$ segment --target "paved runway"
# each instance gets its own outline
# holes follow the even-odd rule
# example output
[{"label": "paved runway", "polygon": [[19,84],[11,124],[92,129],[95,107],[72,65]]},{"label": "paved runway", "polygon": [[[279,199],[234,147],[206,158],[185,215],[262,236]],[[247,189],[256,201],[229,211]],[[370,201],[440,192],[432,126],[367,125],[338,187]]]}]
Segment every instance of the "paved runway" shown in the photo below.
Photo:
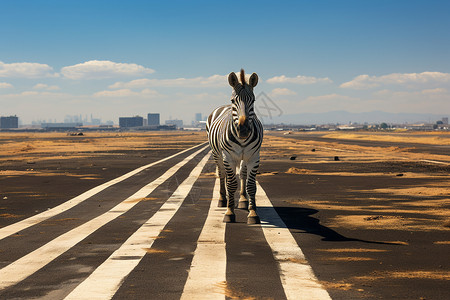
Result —
[{"label": "paved runway", "polygon": [[175,299],[182,298],[209,299],[242,298],[251,297],[285,299],[330,299],[327,292],[316,279],[301,250],[272,206],[263,189],[259,187],[258,196],[261,200],[261,213],[262,225],[247,226],[245,212],[238,214],[238,223],[226,226],[222,221],[224,209],[216,207],[213,192],[217,194],[217,181],[213,175],[214,167],[210,158],[209,148],[203,144],[142,167],[87,191],[55,207],[0,229],[0,279],[0,299],[27,298],[82,299]]},{"label": "paved runway", "polygon": [[[440,228],[435,231],[360,229],[333,226],[333,221],[354,210],[354,200],[362,197],[349,187],[360,187],[362,194],[367,186],[386,187],[393,179],[378,176],[359,178],[326,173],[337,169],[388,170],[405,168],[404,163],[380,164],[312,164],[308,161],[263,160],[257,195],[261,225],[246,225],[246,211],[237,210],[237,223],[225,225],[222,221],[224,209],[216,207],[218,184],[214,174],[215,169],[206,143],[179,152],[171,151],[159,153],[142,166],[133,161],[134,169],[122,173],[112,169],[105,173],[105,180],[76,187],[67,187],[67,194],[56,187],[41,187],[49,192],[59,190],[60,195],[49,202],[26,202],[6,200],[11,210],[22,213],[15,218],[3,218],[0,229],[0,299],[282,299],[444,299],[449,287],[448,230]],[[285,171],[293,166],[305,168],[314,167],[318,173],[290,174]],[[393,180],[404,180],[400,185],[420,185],[426,182],[415,178],[397,178]],[[364,203],[369,211],[380,204],[377,199]],[[434,170],[438,175],[448,172],[448,167]],[[349,209],[332,208],[333,202]],[[359,214],[365,217],[368,212],[360,209]],[[374,218],[391,219],[377,214]],[[387,272],[398,275],[389,277]]]}]

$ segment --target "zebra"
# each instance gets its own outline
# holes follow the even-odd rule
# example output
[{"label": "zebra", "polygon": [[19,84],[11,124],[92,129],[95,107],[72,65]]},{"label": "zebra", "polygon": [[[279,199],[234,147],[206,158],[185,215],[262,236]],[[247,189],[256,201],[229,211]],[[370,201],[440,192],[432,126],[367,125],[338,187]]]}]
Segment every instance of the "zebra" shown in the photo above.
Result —
[{"label": "zebra", "polygon": [[254,108],[255,97],[253,91],[258,82],[258,77],[256,73],[252,73],[247,84],[244,69],[240,70],[240,81],[233,71],[228,76],[228,82],[232,88],[231,104],[218,107],[208,117],[206,124],[208,139],[217,168],[220,184],[220,192],[218,206],[227,208],[223,221],[227,223],[235,223],[234,200],[234,195],[238,185],[236,177],[236,170],[239,166],[239,173],[241,182],[240,197],[238,208],[249,210],[247,224],[259,224],[260,220],[257,214],[255,198],[256,188],[255,178],[260,162],[260,149],[263,138],[263,128],[255,113]]}]

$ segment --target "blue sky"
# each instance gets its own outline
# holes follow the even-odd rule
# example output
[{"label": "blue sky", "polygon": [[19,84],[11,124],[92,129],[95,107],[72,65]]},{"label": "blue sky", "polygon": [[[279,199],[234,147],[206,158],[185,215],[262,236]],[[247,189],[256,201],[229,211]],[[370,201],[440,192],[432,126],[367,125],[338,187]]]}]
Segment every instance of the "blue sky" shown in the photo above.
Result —
[{"label": "blue sky", "polygon": [[265,92],[285,113],[318,112],[341,110],[360,112],[378,110],[394,112],[450,114],[450,5],[448,1],[194,1],[23,1],[0,1],[0,115],[17,114],[25,124],[38,119],[63,120],[65,115],[90,115],[117,122],[119,116],[146,114],[150,112],[161,112],[162,119],[177,118],[190,122],[196,112],[207,114],[216,107],[229,101],[230,88],[227,84],[226,75],[241,68],[258,74],[261,80],[254,93]]}]

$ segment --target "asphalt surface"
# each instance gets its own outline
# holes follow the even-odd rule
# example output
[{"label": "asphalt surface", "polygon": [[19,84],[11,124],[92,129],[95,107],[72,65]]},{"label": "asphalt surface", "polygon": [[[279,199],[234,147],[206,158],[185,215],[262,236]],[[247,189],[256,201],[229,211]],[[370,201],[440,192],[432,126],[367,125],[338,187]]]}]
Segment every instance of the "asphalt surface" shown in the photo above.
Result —
[{"label": "asphalt surface", "polygon": [[[312,142],[316,141],[320,142],[337,143],[343,145],[356,145],[366,147],[380,147],[385,148],[392,147],[396,147],[400,149],[406,149],[410,152],[417,153],[431,154],[444,155],[450,155],[450,145],[435,145],[415,143],[407,140],[412,136],[408,135],[396,133],[395,136],[404,138],[404,140],[400,142],[398,141],[389,141],[357,140],[351,140],[341,139],[330,137],[323,137],[326,135],[326,131],[323,135],[315,133],[313,134],[300,134],[289,136],[300,141],[305,141]],[[271,134],[275,136],[283,136],[284,132],[276,132]],[[372,133],[378,135],[383,135],[380,133]],[[422,136],[420,135],[412,135],[415,136]]]},{"label": "asphalt surface", "polygon": [[[0,239],[0,299],[64,299],[108,263],[120,266],[96,284],[108,287],[108,278],[130,268],[116,284],[112,283],[112,295],[92,293],[87,287],[81,295],[87,299],[179,299],[186,296],[185,286],[193,272],[192,262],[201,243],[222,245],[226,254],[224,280],[200,286],[195,299],[286,299],[290,296],[283,274],[290,274],[280,265],[311,267],[315,275],[310,282],[317,282],[332,299],[447,299],[450,288],[449,231],[445,217],[440,218],[417,209],[412,211],[411,204],[391,194],[375,199],[369,189],[416,187],[447,180],[450,167],[413,161],[365,162],[345,162],[313,163],[299,159],[292,161],[282,156],[263,159],[258,180],[299,249],[281,259],[269,243],[262,225],[246,225],[246,211],[237,210],[237,223],[225,225],[223,241],[199,241],[209,217],[211,201],[217,201],[217,195],[213,194],[215,168],[211,158],[202,166],[203,159],[209,155],[204,143],[176,156],[176,150],[162,151],[128,151],[126,155],[16,164],[1,168],[65,171],[74,174],[97,175],[88,180],[67,176],[13,176],[0,178],[0,233],[20,222],[47,212],[90,190],[140,167],[174,155],[169,159],[158,163],[104,189],[72,207],[56,212],[51,217],[36,221]],[[435,229],[384,227],[382,221],[391,218],[420,220],[423,226],[439,224]],[[155,235],[146,234],[143,243],[129,249],[121,255],[115,256],[136,232],[152,229],[162,227]],[[371,226],[345,226],[334,222],[341,217],[364,215]],[[438,209],[449,211],[449,193],[422,199],[439,203]],[[151,192],[138,199],[128,198],[162,176],[165,180],[156,184]],[[435,147],[408,145],[424,153],[449,154]],[[357,141],[363,146],[391,147],[390,143]],[[397,176],[409,172],[433,175],[429,178]],[[295,174],[285,172],[292,167],[316,171]],[[380,202],[394,209],[381,212],[375,208]],[[109,214],[114,216],[103,223],[96,224],[97,218]],[[293,299],[315,299],[299,293]],[[155,216],[170,214],[165,223]],[[165,172],[178,164],[179,168],[169,175]],[[214,251],[204,267],[214,261]],[[196,166],[201,166],[201,173],[194,175]],[[347,176],[351,171],[365,176]],[[376,172],[392,175],[386,176],[370,175]],[[187,191],[178,191],[179,186],[187,186]],[[78,234],[82,236],[78,240],[70,241]],[[263,220],[271,228],[271,220]],[[302,251],[306,259],[298,259]],[[124,202],[129,206],[116,208]],[[185,184],[191,178],[194,184]],[[296,287],[303,288],[300,280]],[[86,226],[82,234],[77,232]],[[261,207],[264,211],[273,208]],[[339,140],[343,144],[351,142]]]}]

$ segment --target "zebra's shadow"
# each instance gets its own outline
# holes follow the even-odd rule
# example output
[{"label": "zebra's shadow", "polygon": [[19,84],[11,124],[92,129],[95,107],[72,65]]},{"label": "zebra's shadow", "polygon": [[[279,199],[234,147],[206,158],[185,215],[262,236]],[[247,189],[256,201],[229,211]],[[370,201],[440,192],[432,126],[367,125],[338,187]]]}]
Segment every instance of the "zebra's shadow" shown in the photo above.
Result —
[{"label": "zebra's shadow", "polygon": [[[283,221],[287,228],[291,230],[291,232],[297,230],[303,233],[317,235],[322,237],[322,241],[337,242],[359,242],[372,244],[391,245],[400,245],[402,244],[395,243],[365,240],[355,238],[347,237],[330,228],[320,224],[320,220],[312,216],[318,212],[318,210],[299,207],[273,207]],[[258,211],[264,212],[265,210],[273,209],[270,207],[262,207],[258,207]],[[262,216],[261,220],[266,222],[270,225],[280,226],[278,224],[271,224],[270,220],[265,220]],[[260,214],[264,216],[264,213]]]}]

